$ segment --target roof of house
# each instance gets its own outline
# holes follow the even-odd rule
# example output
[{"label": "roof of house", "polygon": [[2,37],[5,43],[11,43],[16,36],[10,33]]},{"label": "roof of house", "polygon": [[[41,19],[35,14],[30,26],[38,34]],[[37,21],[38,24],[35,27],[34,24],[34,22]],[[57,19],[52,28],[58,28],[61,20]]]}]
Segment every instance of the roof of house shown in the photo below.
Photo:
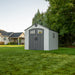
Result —
[{"label": "roof of house", "polygon": [[6,31],[2,30],[0,30],[0,33],[4,36],[8,36],[8,33]]},{"label": "roof of house", "polygon": [[14,32],[8,32],[8,36],[11,36],[13,33]]},{"label": "roof of house", "polygon": [[9,37],[13,38],[17,38],[24,32],[20,32],[18,33],[14,33]]},{"label": "roof of house", "polygon": [[7,32],[3,30],[0,30],[1,35],[10,37],[14,38],[18,38],[23,32],[19,32],[15,33],[11,32]]}]

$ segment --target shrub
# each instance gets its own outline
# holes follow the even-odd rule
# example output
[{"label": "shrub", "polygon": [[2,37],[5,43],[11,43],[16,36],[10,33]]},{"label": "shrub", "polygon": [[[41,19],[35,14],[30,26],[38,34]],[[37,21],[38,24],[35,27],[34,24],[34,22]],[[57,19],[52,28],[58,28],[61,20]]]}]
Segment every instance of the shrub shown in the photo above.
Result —
[{"label": "shrub", "polygon": [[0,45],[4,45],[4,42],[0,42]]},{"label": "shrub", "polygon": [[18,44],[14,42],[10,42],[6,45],[16,45]]},{"label": "shrub", "polygon": [[74,43],[73,41],[72,46],[75,46],[75,42]]},{"label": "shrub", "polygon": [[59,44],[59,47],[66,47],[68,45],[64,44]]}]

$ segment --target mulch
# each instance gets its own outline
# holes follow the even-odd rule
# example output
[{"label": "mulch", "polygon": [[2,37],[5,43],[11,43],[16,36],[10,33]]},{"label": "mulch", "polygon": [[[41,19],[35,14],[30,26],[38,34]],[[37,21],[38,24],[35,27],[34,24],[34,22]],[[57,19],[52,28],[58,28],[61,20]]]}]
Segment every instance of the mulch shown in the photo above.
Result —
[{"label": "mulch", "polygon": [[75,46],[68,46],[68,48],[75,48]]}]

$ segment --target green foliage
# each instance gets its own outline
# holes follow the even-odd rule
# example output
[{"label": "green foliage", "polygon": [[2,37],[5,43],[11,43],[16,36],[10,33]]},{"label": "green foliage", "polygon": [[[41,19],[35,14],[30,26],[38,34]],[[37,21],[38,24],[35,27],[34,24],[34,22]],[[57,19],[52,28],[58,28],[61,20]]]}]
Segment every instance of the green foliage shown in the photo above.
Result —
[{"label": "green foliage", "polygon": [[[74,32],[75,34],[75,27],[74,23],[75,25],[74,19],[75,21],[74,15],[75,17],[75,11],[74,10],[75,6],[74,5],[73,0],[65,0],[67,1],[61,0],[49,0],[50,6],[47,11],[47,13],[49,21],[52,21],[47,23],[48,24],[52,25],[49,27],[52,27],[50,28],[59,32],[59,35],[70,34],[72,34]],[[50,16],[50,17],[49,18],[49,16]],[[54,27],[55,27],[55,28],[54,29]]]},{"label": "green foliage", "polygon": [[[75,73],[75,49],[71,48],[59,48],[59,50],[47,51],[42,51],[38,50],[40,51],[32,50],[24,50],[24,48],[22,47],[0,47],[0,75],[74,75]],[[69,54],[71,55],[66,55]]]},{"label": "green foliage", "polygon": [[17,45],[17,43],[15,42],[10,42],[6,45]]},{"label": "green foliage", "polygon": [[46,17],[44,13],[40,13],[40,11],[38,10],[33,19],[32,23],[32,25],[37,24],[39,24],[45,26],[46,24],[45,20],[46,22]]},{"label": "green foliage", "polygon": [[[67,1],[61,0],[49,0],[50,5],[50,9],[49,7],[47,14],[48,15],[51,17],[47,19],[50,19],[48,20],[52,22],[46,23],[51,25],[51,27],[50,25],[51,29],[58,31],[61,38],[63,39],[64,39],[64,44],[70,45],[70,43],[71,45],[74,40],[73,37],[74,39],[75,31],[75,27],[74,23],[75,25],[74,19],[75,21],[75,12],[74,8],[75,8],[74,2],[75,2],[74,0],[65,0]],[[62,41],[61,39],[59,40]]]},{"label": "green foliage", "polygon": [[[34,20],[38,19],[39,21],[40,19],[42,24],[40,25],[42,25],[46,24],[44,25],[49,28],[58,32],[59,34],[59,41],[63,44],[72,45],[72,41],[73,43],[75,40],[74,41],[75,37],[75,0],[45,0],[49,2],[49,6],[47,11],[44,13],[43,13],[45,17],[44,16],[42,20],[41,20],[38,14],[35,14],[39,17],[38,18],[35,16],[33,22],[34,22]],[[35,21],[35,22],[36,23],[41,24],[39,22]],[[40,15],[42,15],[41,13]],[[62,41],[63,40],[65,41]]]}]

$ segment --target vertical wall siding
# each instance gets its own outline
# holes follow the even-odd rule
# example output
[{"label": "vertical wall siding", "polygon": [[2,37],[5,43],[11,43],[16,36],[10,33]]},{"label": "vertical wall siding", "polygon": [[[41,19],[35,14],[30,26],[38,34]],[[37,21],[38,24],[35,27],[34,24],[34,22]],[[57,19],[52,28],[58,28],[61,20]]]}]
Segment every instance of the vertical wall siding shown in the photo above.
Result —
[{"label": "vertical wall siding", "polygon": [[25,32],[25,49],[28,50],[29,48],[29,31],[27,29]]},{"label": "vertical wall siding", "polygon": [[[58,33],[50,30],[49,37],[49,49],[51,50],[58,49]],[[53,38],[53,32],[55,34],[55,38]]]},{"label": "vertical wall siding", "polygon": [[49,50],[49,29],[44,29],[44,50]]}]

